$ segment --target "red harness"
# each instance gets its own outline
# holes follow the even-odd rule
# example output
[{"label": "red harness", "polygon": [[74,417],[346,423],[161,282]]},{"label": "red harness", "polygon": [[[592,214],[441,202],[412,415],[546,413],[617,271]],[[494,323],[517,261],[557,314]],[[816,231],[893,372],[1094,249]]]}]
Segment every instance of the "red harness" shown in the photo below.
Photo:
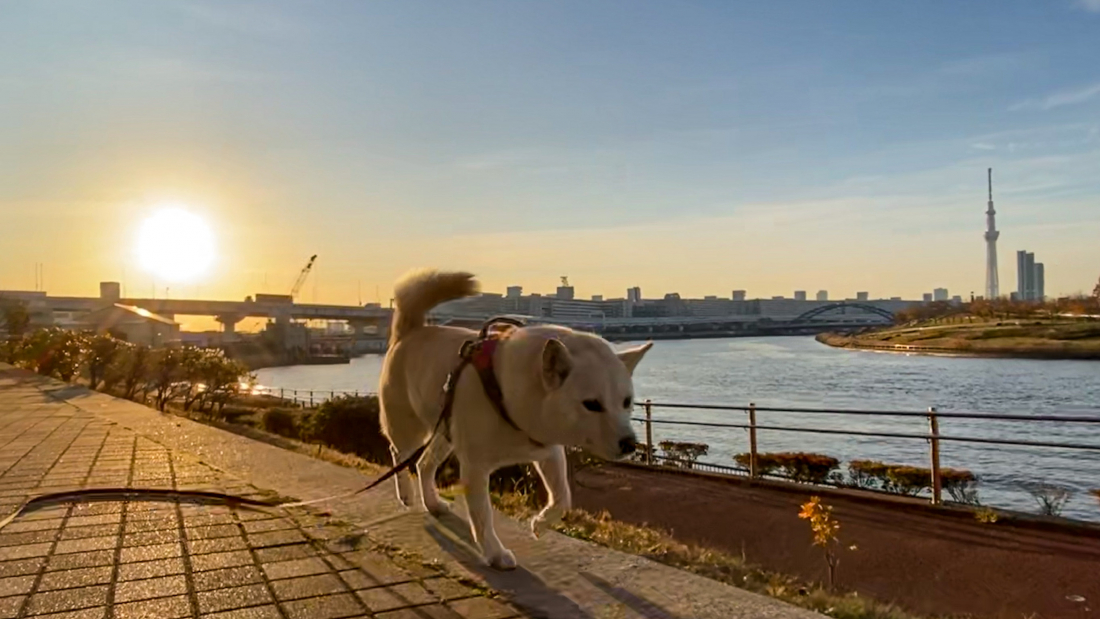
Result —
[{"label": "red harness", "polygon": [[[465,341],[459,352],[460,361],[448,377],[444,390],[444,401],[439,424],[447,424],[447,434],[449,438],[449,418],[452,413],[455,388],[462,372],[467,365],[472,365],[477,372],[486,395],[502,419],[515,430],[525,435],[531,443],[538,447],[545,447],[543,443],[537,441],[515,423],[505,406],[502,389],[496,377],[493,363],[494,355],[500,343],[509,336],[512,328],[523,326],[521,322],[509,318],[499,317],[488,320],[479,333],[477,340]],[[500,324],[508,325],[510,328],[495,331],[491,328]]]}]

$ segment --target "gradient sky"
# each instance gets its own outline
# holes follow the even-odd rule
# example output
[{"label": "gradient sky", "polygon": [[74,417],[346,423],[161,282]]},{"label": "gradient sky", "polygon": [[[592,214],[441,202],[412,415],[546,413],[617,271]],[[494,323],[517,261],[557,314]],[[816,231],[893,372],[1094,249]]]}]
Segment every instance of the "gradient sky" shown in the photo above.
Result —
[{"label": "gradient sky", "polygon": [[833,296],[915,297],[940,285],[965,296],[984,287],[985,168],[992,166],[999,219],[1002,292],[1015,290],[1015,250],[1027,248],[1046,264],[1047,293],[1091,291],[1100,270],[1100,0],[679,2],[195,2],[7,0],[0,7],[0,289],[32,289],[35,263],[41,261],[49,293],[95,295],[100,280],[123,280],[130,296],[152,295],[155,282],[134,263],[134,234],[142,219],[165,203],[183,203],[215,226],[219,256],[209,276],[169,294],[237,299],[258,292],[286,292],[310,254],[320,254],[303,301],[387,303],[394,278],[412,266],[471,269],[490,291],[521,283],[529,291],[548,292],[567,274],[581,295],[623,296],[626,286],[641,285],[644,295],[727,296],[736,288],[762,297],[828,289]]}]

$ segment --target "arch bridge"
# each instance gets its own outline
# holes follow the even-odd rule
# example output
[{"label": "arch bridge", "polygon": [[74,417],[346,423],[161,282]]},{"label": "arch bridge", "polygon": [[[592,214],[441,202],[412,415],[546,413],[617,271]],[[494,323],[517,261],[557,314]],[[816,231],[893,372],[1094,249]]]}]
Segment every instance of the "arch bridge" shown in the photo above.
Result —
[{"label": "arch bridge", "polygon": [[895,318],[893,313],[889,311],[873,305],[861,303],[839,302],[818,307],[808,311],[791,320],[792,323],[800,323],[806,321],[812,320],[822,315],[849,308],[858,309],[876,315],[892,322]]}]

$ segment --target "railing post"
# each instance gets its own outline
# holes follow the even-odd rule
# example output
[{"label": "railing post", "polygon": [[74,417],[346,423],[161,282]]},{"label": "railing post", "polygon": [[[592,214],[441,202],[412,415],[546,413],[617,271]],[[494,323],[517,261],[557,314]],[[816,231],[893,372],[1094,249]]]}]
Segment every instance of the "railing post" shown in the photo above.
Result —
[{"label": "railing post", "polygon": [[650,399],[647,399],[644,404],[646,424],[646,442],[647,450],[645,456],[645,461],[647,466],[651,466],[653,457],[654,449],[652,433],[652,404]]},{"label": "railing post", "polygon": [[314,393],[311,389],[309,392],[309,404],[311,408],[314,406]]},{"label": "railing post", "polygon": [[938,505],[942,504],[942,482],[940,464],[940,442],[939,435],[938,420],[935,407],[929,407],[928,412],[928,417],[930,430],[931,458],[931,472],[932,500],[933,504]]},{"label": "railing post", "polygon": [[757,440],[756,421],[756,412],[755,403],[750,403],[748,408],[749,424],[750,450],[749,470],[750,478],[755,479],[758,477],[758,468],[757,464],[758,454]]},{"label": "railing post", "polygon": [[284,393],[284,389],[282,388],[280,388],[279,393],[280,400],[285,400]]}]

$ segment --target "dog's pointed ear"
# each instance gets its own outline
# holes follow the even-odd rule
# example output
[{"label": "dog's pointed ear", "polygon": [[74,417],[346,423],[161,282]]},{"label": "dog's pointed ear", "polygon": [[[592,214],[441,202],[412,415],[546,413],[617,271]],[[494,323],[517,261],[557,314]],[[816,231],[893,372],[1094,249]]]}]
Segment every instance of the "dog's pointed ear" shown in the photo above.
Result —
[{"label": "dog's pointed ear", "polygon": [[568,376],[573,366],[572,358],[567,348],[558,339],[550,339],[545,344],[542,351],[542,381],[548,391],[559,389]]},{"label": "dog's pointed ear", "polygon": [[631,375],[646,353],[653,345],[652,340],[642,345],[632,348],[616,352],[617,357],[622,361]]}]

